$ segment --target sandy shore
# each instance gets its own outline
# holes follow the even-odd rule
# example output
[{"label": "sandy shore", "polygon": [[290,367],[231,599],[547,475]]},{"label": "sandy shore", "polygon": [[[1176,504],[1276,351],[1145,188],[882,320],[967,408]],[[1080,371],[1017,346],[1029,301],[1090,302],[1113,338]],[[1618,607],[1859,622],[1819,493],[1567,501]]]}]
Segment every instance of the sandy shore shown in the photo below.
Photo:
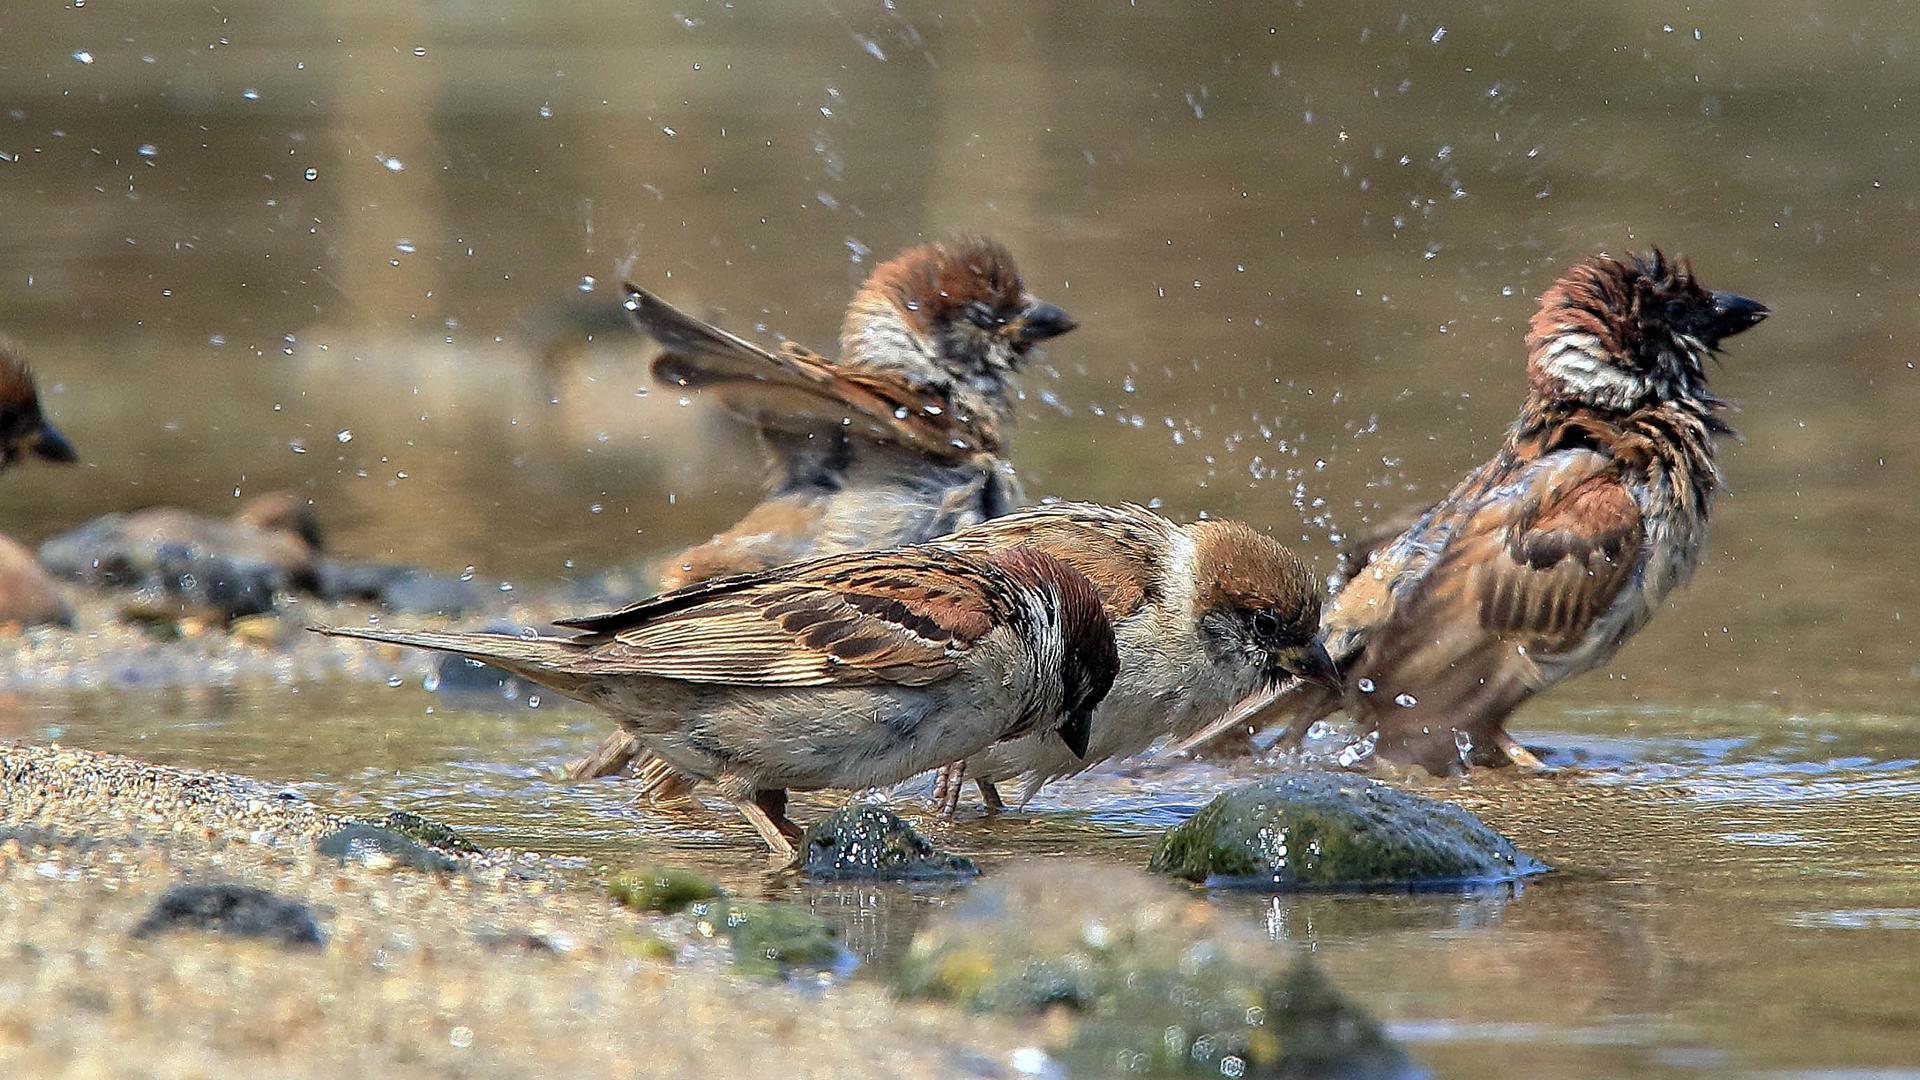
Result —
[{"label": "sandy shore", "polygon": [[[775,984],[736,973],[726,950],[686,916],[643,915],[610,902],[601,890],[530,854],[499,852],[470,857],[450,874],[342,863],[316,853],[315,842],[343,821],[294,795],[251,780],[157,766],[124,757],[33,745],[4,745],[0,758],[0,1075],[699,1075],[714,1072],[808,1076],[1019,1076],[1036,1058],[1013,1027],[939,1008],[900,1003],[872,984]],[[183,882],[249,884],[310,905],[326,936],[323,948],[300,948],[188,929],[138,939],[130,933],[166,889]],[[677,956],[659,960],[663,941]]]}]

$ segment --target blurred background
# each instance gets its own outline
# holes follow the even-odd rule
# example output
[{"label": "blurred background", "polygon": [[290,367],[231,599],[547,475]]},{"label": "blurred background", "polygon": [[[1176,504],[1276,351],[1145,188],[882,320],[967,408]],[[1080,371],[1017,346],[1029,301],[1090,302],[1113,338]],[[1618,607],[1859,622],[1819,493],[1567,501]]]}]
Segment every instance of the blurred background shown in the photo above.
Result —
[{"label": "blurred background", "polygon": [[0,17],[0,329],[27,347],[55,416],[85,453],[83,470],[21,469],[0,490],[0,524],[30,543],[106,510],[167,501],[217,513],[247,494],[287,486],[310,492],[341,551],[535,583],[672,550],[729,523],[753,499],[756,456],[704,407],[648,385],[645,346],[613,313],[623,275],[744,332],[830,347],[845,299],[876,261],[922,238],[979,230],[1009,243],[1034,287],[1083,321],[1030,375],[1014,456],[1034,495],[1161,501],[1169,513],[1239,515],[1329,563],[1328,537],[1437,493],[1496,446],[1521,391],[1522,328],[1539,290],[1580,255],[1656,245],[1691,256],[1708,284],[1764,298],[1776,318],[1736,344],[1714,385],[1741,407],[1707,569],[1614,670],[1672,693],[1890,707],[1911,697],[1915,448],[1916,166],[1912,12],[1900,3],[1669,5],[1192,5],[1177,3],[634,2],[11,3]]}]

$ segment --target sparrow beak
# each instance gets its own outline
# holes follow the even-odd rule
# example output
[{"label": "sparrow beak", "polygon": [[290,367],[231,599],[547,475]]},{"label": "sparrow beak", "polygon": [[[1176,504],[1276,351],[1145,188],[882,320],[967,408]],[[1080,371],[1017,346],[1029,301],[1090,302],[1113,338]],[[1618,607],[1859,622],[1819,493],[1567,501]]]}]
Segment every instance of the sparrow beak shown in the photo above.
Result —
[{"label": "sparrow beak", "polygon": [[1082,709],[1073,711],[1064,722],[1056,729],[1063,742],[1078,760],[1084,760],[1087,754],[1091,736],[1092,714],[1091,710]]},{"label": "sparrow beak", "polygon": [[1342,688],[1341,673],[1320,639],[1315,639],[1307,645],[1275,654],[1274,661],[1280,669],[1297,678],[1337,691]]},{"label": "sparrow beak", "polygon": [[1712,332],[1715,342],[1742,332],[1758,324],[1770,315],[1770,309],[1762,303],[1746,297],[1730,293],[1714,292],[1713,297],[1713,319]]},{"label": "sparrow beak", "polygon": [[1024,345],[1029,345],[1064,334],[1076,328],[1079,324],[1062,309],[1051,304],[1036,300],[1032,302],[1008,328],[1017,341]]},{"label": "sparrow beak", "polygon": [[73,445],[55,428],[43,420],[37,432],[30,437],[28,448],[35,455],[49,462],[64,463],[76,463],[80,458]]}]

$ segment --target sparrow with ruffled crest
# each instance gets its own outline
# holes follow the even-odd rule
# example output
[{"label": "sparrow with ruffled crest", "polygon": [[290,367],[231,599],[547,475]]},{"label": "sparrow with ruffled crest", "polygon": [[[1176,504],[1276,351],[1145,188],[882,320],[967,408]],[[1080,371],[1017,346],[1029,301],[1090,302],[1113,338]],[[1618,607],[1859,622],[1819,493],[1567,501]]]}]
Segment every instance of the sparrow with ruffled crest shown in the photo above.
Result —
[{"label": "sparrow with ruffled crest", "polygon": [[315,628],[328,634],[450,652],[497,666],[606,711],[679,774],[710,783],[750,821],[776,855],[788,859],[800,830],[784,817],[788,789],[881,787],[967,757],[1002,739],[1041,733],[1085,754],[1092,712],[1110,688],[1118,666],[1111,626],[1090,581],[1062,562],[1032,549],[1013,548],[982,558],[930,547],[837,555],[689,586],[604,615],[560,621],[582,635],[523,637],[471,632],[412,632],[370,628]]},{"label": "sparrow with ruffled crest", "polygon": [[1544,293],[1529,326],[1528,393],[1501,449],[1396,538],[1375,550],[1338,592],[1324,619],[1325,641],[1344,675],[1340,690],[1294,684],[1239,710],[1187,741],[1194,748],[1224,733],[1284,722],[1294,740],[1316,721],[1344,707],[1377,758],[1445,774],[1470,764],[1539,763],[1504,730],[1508,717],[1525,701],[1567,678],[1602,666],[1643,626],[1670,592],[1687,581],[1705,552],[1710,507],[1720,483],[1715,444],[1731,431],[1720,415],[1726,407],[1707,387],[1706,363],[1726,339],[1759,324],[1770,312],[1757,301],[1703,287],[1687,262],[1655,252],[1643,256],[1587,258],[1568,269]]}]

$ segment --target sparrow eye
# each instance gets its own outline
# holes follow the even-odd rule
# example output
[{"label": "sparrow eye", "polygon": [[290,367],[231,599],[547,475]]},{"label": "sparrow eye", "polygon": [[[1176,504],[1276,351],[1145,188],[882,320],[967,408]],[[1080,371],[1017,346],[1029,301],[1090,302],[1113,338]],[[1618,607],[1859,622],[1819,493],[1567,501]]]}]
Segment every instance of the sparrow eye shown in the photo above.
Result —
[{"label": "sparrow eye", "polygon": [[984,330],[991,330],[1005,323],[1006,319],[998,317],[995,312],[985,304],[978,302],[973,302],[968,305],[965,311],[966,318],[975,326]]},{"label": "sparrow eye", "polygon": [[1280,619],[1270,610],[1262,609],[1255,612],[1252,621],[1253,628],[1257,636],[1264,639],[1276,638],[1280,632]]}]

